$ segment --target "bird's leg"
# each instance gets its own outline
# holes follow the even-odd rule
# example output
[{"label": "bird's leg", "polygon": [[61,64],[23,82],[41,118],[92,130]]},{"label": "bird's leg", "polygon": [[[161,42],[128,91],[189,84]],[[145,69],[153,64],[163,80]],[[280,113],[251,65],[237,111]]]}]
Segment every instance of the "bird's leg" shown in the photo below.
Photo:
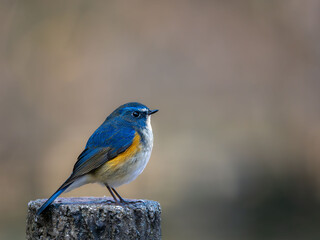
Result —
[{"label": "bird's leg", "polygon": [[[116,201],[114,202],[118,202],[118,200],[115,196],[108,184],[105,184],[105,185],[114,199]],[[121,202],[121,197],[120,200]],[[118,194],[117,193],[117,195],[118,195]]]},{"label": "bird's leg", "polygon": [[114,188],[112,188],[112,189],[116,195],[117,195],[120,200],[121,203],[126,203],[126,202]]}]

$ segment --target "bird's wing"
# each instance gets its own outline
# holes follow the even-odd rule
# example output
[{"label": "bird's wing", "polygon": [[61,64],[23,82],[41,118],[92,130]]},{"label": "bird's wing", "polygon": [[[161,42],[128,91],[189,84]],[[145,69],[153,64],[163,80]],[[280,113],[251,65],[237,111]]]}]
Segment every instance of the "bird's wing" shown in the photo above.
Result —
[{"label": "bird's wing", "polygon": [[108,161],[111,160],[130,147],[133,141],[135,134],[135,130],[127,128],[98,128],[90,138],[88,141],[86,148],[79,156],[77,161],[74,166],[73,171],[71,175],[68,179],[63,185],[69,184],[78,178],[96,169]]}]

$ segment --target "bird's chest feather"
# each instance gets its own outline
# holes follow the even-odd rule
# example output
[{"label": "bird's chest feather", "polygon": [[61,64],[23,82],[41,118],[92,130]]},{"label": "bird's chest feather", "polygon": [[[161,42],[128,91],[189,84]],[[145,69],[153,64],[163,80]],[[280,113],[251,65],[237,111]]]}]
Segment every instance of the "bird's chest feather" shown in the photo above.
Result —
[{"label": "bird's chest feather", "polygon": [[99,182],[107,183],[110,187],[116,187],[126,183],[129,183],[142,173],[148,162],[150,157],[153,145],[153,138],[152,131],[149,127],[139,133],[136,133],[131,146],[127,150],[120,154],[115,158],[109,161],[103,165],[95,172],[95,176]]}]

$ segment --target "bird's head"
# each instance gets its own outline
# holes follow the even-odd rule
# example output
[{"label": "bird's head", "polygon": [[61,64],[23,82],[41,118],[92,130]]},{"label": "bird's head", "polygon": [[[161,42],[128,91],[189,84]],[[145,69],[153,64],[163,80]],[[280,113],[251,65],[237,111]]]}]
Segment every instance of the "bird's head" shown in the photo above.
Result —
[{"label": "bird's head", "polygon": [[148,127],[146,126],[149,124],[151,115],[157,112],[159,110],[151,110],[146,106],[140,103],[135,102],[131,102],[120,106],[110,114],[106,120],[107,121],[120,121],[121,123],[131,125],[140,128]]}]

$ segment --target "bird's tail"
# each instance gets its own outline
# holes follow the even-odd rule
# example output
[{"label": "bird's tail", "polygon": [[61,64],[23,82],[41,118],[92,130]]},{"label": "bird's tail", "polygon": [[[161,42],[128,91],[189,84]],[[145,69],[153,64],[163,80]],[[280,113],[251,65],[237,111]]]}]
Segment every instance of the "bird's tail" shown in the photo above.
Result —
[{"label": "bird's tail", "polygon": [[56,198],[68,188],[71,184],[72,183],[65,185],[65,183],[48,199],[39,209],[38,209],[36,214],[39,216]]}]

